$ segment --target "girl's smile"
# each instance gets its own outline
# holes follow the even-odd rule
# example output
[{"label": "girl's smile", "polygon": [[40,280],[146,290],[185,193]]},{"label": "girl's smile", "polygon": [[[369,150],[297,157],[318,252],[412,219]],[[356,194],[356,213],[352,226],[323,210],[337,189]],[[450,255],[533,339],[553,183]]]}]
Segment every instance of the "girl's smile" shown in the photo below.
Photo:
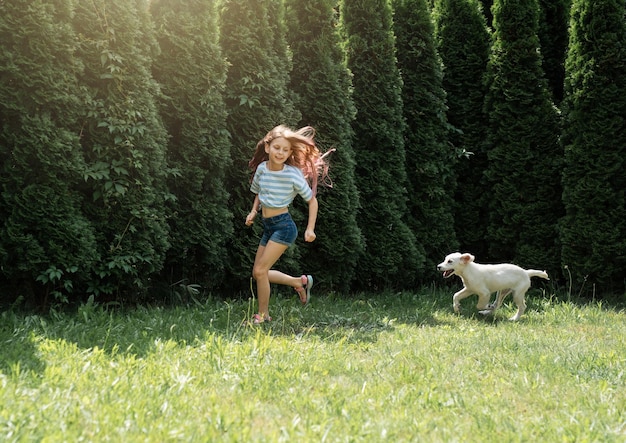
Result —
[{"label": "girl's smile", "polygon": [[292,147],[289,141],[282,137],[277,137],[270,142],[266,147],[265,150],[269,157],[269,165],[271,170],[282,170],[284,163],[288,160],[292,153]]}]

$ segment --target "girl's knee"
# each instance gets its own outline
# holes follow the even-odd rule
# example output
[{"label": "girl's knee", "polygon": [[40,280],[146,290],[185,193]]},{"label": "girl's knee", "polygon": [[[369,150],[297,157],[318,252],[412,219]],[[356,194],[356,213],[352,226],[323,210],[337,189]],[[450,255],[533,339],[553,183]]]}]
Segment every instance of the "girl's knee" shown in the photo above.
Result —
[{"label": "girl's knee", "polygon": [[259,267],[254,267],[252,271],[252,275],[255,280],[258,280],[264,276],[267,276],[268,272],[268,271]]}]

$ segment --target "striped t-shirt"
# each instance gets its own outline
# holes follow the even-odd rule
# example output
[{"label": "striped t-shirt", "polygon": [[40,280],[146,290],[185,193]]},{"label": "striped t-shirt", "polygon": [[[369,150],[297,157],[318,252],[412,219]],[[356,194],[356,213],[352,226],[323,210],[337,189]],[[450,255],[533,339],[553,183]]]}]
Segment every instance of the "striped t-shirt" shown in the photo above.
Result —
[{"label": "striped t-shirt", "polygon": [[250,189],[254,194],[258,194],[261,205],[267,208],[283,208],[289,206],[298,193],[307,203],[313,197],[313,193],[302,172],[299,168],[285,164],[282,170],[278,171],[269,170],[267,164],[267,160],[258,166],[252,181]]}]

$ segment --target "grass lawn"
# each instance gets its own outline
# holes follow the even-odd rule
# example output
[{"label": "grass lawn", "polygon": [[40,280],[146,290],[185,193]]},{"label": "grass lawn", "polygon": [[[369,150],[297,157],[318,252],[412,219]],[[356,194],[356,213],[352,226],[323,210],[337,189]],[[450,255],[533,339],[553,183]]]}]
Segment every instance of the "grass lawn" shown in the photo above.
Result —
[{"label": "grass lawn", "polygon": [[272,323],[258,326],[241,326],[253,311],[250,300],[212,300],[192,307],[109,310],[88,304],[71,313],[54,312],[45,317],[9,312],[0,313],[0,441],[5,442],[122,442],[302,441],[311,442],[469,442],[626,442],[626,312],[597,303],[577,304],[552,298],[535,289],[528,294],[528,308],[520,323],[508,322],[515,306],[507,304],[492,318],[474,313],[475,296],[464,301],[462,315],[452,314],[450,290],[424,288],[414,293],[366,295],[348,297],[315,295],[310,305],[301,307],[292,291],[282,291],[271,298]]}]

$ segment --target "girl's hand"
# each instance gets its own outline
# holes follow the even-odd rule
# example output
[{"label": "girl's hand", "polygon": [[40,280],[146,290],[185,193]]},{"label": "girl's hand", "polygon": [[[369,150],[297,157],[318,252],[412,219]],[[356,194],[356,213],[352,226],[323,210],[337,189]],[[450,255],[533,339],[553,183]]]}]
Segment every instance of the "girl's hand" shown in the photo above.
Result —
[{"label": "girl's hand", "polygon": [[306,242],[312,242],[316,239],[316,235],[313,229],[308,229],[305,231],[304,238]]},{"label": "girl's hand", "polygon": [[257,211],[253,210],[247,215],[246,220],[245,222],[246,226],[251,226],[254,222],[254,220],[257,214]]}]

